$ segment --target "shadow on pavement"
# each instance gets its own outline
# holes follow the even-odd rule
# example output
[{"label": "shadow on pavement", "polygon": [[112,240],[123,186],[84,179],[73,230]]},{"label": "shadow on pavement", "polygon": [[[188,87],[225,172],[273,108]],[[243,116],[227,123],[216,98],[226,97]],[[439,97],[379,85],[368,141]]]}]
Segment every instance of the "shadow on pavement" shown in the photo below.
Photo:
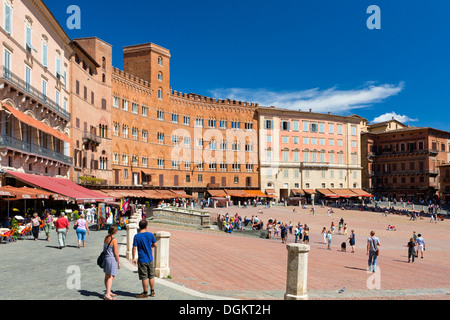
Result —
[{"label": "shadow on pavement", "polygon": [[103,294],[96,292],[89,291],[85,290],[79,290],[79,293],[83,296],[95,296],[101,299],[105,298],[104,297],[104,294]]},{"label": "shadow on pavement", "polygon": [[115,295],[116,293],[118,297],[122,296],[125,297],[131,297],[135,298],[139,293],[124,292],[125,291],[116,290],[112,290],[112,291]]},{"label": "shadow on pavement", "polygon": [[405,260],[401,260],[395,259],[393,261],[405,263],[407,263],[409,262]]},{"label": "shadow on pavement", "polygon": [[345,268],[356,270],[365,271],[366,273],[367,269],[365,268],[361,268],[353,267],[345,266]]}]

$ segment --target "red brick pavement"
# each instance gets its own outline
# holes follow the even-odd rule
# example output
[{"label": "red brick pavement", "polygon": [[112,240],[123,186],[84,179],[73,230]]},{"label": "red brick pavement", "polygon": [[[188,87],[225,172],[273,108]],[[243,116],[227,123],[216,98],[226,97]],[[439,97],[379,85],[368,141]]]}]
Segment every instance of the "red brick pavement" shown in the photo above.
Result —
[{"label": "red brick pavement", "polygon": [[[254,214],[265,221],[271,218],[286,222],[307,224],[311,227],[308,273],[308,292],[336,292],[343,287],[357,296],[357,291],[367,292],[367,280],[372,275],[367,273],[366,240],[371,229],[381,239],[380,256],[378,261],[381,289],[385,290],[450,288],[450,250],[447,245],[450,238],[450,221],[429,224],[429,219],[413,221],[404,216],[391,215],[386,217],[379,213],[336,210],[332,217],[328,217],[325,208],[316,207],[316,212],[314,216],[306,210],[296,207],[297,214],[292,212],[293,207],[276,207],[269,209],[263,209],[263,214],[258,216],[256,208],[241,208],[213,209],[211,213],[237,213],[250,217]],[[171,232],[170,245],[170,265],[173,281],[204,293],[231,295],[241,298],[262,298],[268,292],[278,292],[277,296],[281,299],[286,287],[287,249],[279,240],[269,240],[215,231],[200,231],[190,228],[168,227],[150,223],[151,231],[165,230]],[[332,250],[326,250],[326,245],[322,244],[321,230],[325,225],[328,229],[333,219],[336,226],[342,216],[350,229],[354,229],[356,234],[356,252],[340,252],[340,243],[347,239],[348,235],[333,235]],[[423,234],[426,244],[425,259],[416,259],[415,264],[407,263],[407,253],[406,244],[414,231]],[[387,224],[395,225],[398,231],[386,231]],[[289,235],[288,243],[293,242],[293,236]],[[445,295],[438,298],[449,299]]]}]

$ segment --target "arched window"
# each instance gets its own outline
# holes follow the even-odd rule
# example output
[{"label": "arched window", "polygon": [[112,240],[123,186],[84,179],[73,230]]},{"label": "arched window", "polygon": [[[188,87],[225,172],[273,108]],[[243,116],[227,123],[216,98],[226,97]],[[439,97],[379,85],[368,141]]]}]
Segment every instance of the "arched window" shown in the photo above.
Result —
[{"label": "arched window", "polygon": [[105,69],[106,69],[106,58],[104,57],[102,57],[102,68]]},{"label": "arched window", "polygon": [[160,88],[158,90],[158,99],[162,100],[163,98],[163,90],[164,89]]},{"label": "arched window", "polygon": [[158,59],[158,65],[163,66],[163,60],[161,56],[159,56]]},{"label": "arched window", "polygon": [[163,81],[163,76],[162,72],[159,72],[158,75],[158,79],[159,81]]}]

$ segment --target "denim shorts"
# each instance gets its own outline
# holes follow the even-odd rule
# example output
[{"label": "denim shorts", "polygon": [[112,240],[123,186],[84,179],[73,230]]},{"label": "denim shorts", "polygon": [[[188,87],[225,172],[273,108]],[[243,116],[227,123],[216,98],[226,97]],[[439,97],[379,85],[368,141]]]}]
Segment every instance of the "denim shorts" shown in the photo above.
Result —
[{"label": "denim shorts", "polygon": [[87,232],[85,231],[87,230],[81,229],[77,229],[76,231],[78,238],[79,241],[85,241],[85,237]]}]

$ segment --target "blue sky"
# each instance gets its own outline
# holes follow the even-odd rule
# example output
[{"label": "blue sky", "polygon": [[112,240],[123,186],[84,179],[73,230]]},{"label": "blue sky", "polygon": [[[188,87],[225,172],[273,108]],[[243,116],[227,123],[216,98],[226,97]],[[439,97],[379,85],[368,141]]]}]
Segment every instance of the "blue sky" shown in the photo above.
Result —
[{"label": "blue sky", "polygon": [[[171,1],[133,0],[124,5],[124,1],[43,0],[72,38],[96,36],[113,45],[113,66],[123,69],[123,46],[151,42],[171,50],[171,84],[174,90],[196,93],[217,98],[229,98],[285,108],[309,110],[345,115],[357,114],[371,121],[389,119],[393,116],[413,126],[427,126],[449,131],[450,55],[449,33],[450,29],[450,1],[388,0],[290,0],[269,1],[237,0],[223,1],[213,0]],[[69,16],[66,12],[68,5],[78,5],[81,10],[81,30],[68,30],[65,23]],[[366,12],[369,5],[377,5],[381,11],[381,30],[369,30],[365,23],[371,15]]]}]

